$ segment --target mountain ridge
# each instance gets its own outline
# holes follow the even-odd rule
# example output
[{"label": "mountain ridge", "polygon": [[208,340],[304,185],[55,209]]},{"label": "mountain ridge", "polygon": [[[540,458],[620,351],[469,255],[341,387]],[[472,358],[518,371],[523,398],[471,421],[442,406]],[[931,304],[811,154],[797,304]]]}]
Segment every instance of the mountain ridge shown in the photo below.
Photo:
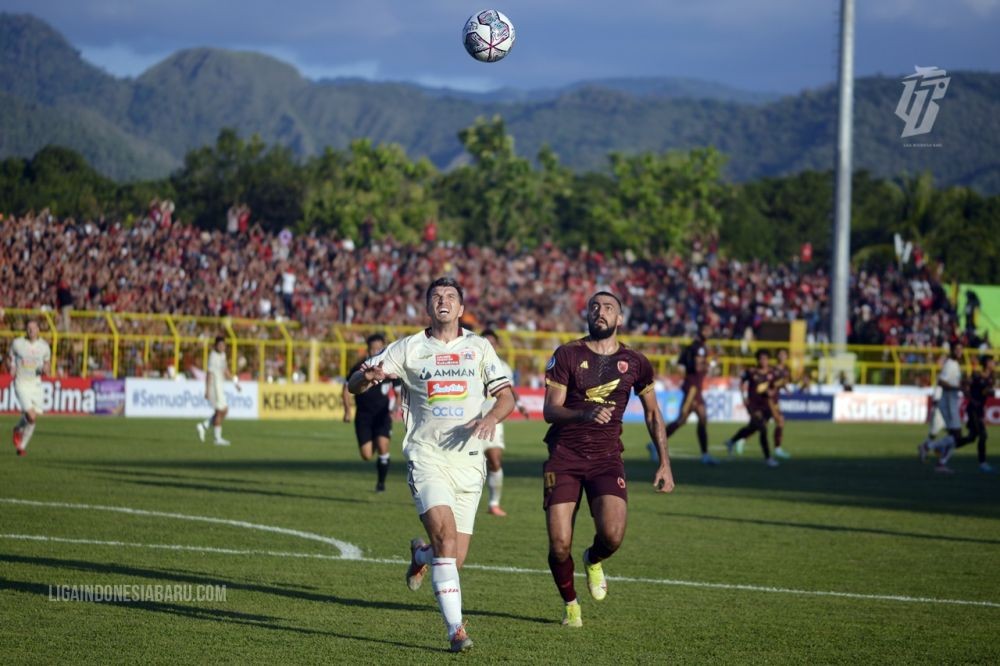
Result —
[{"label": "mountain ridge", "polygon": [[[456,133],[481,116],[502,115],[520,153],[532,157],[543,144],[550,144],[563,162],[576,170],[606,170],[609,152],[661,151],[713,145],[728,155],[727,177],[739,181],[833,167],[837,92],[832,85],[785,96],[737,90],[693,79],[617,78],[578,82],[556,89],[478,93],[428,88],[414,84],[343,79],[308,80],[291,65],[265,54],[202,47],[176,52],[134,79],[116,78],[84,60],[77,49],[51,26],[32,16],[0,13],[0,94],[14,112],[0,119],[0,156],[28,156],[40,147],[54,142],[80,151],[98,170],[120,181],[161,177],[178,167],[187,151],[213,142],[222,127],[233,127],[243,134],[258,133],[266,142],[287,145],[300,157],[314,155],[328,146],[341,149],[356,137],[401,144],[412,158],[426,157],[443,169],[467,160]],[[901,122],[893,113],[902,90],[900,77],[862,77],[855,81],[855,166],[885,177],[931,170],[940,185],[965,184],[986,192],[1000,192],[1000,73],[951,71],[952,81],[929,142],[938,147],[912,148],[900,139]],[[45,116],[46,122],[28,122],[29,115]]]}]

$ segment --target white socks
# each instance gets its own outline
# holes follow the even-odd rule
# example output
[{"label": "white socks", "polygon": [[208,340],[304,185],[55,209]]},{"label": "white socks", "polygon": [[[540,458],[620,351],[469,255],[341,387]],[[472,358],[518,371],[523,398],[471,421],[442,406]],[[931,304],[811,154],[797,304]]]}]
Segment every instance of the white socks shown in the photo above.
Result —
[{"label": "white socks", "polygon": [[21,445],[22,449],[26,449],[29,443],[35,429],[36,424],[32,423],[27,423],[29,424],[25,425],[22,431],[22,443]]},{"label": "white socks", "polygon": [[940,438],[929,442],[929,448],[942,452],[949,446],[955,444],[955,439],[951,434],[947,434]]},{"label": "white socks", "polygon": [[215,441],[219,441],[222,440],[222,426],[215,426],[214,429],[214,433]]},{"label": "white socks", "polygon": [[434,591],[441,612],[448,631],[449,639],[462,624],[461,591],[458,571],[455,558],[445,558],[433,557],[431,564],[432,582]]},{"label": "white socks", "polygon": [[488,506],[499,506],[501,497],[503,482],[503,469],[488,472],[487,481],[489,496]]}]

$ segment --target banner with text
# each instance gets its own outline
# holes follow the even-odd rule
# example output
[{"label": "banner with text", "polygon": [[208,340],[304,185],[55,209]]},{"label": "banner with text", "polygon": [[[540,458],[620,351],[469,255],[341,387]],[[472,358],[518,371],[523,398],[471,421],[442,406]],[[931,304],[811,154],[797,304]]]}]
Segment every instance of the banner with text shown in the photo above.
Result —
[{"label": "banner with text", "polygon": [[781,412],[786,420],[822,420],[829,421],[833,419],[834,413],[834,396],[817,395],[801,393],[793,394],[780,394],[778,401]]},{"label": "banner with text", "polygon": [[925,423],[928,417],[928,401],[925,396],[917,394],[909,395],[874,393],[843,392],[836,395],[834,402],[834,421],[840,422]]},{"label": "banner with text", "polygon": [[260,419],[342,419],[344,414],[342,399],[343,385],[338,383],[304,383],[300,384],[260,384]]},{"label": "banner with text", "polygon": [[[42,386],[43,412],[47,414],[96,414],[96,397],[92,380],[88,378],[68,377],[42,377]],[[21,406],[17,399],[12,375],[4,374],[0,376],[0,414],[17,414],[21,412]]]},{"label": "banner with text", "polygon": [[985,422],[990,425],[996,425],[1000,424],[1000,399],[996,398],[991,398],[987,400],[985,412]]},{"label": "banner with text", "polygon": [[[125,382],[125,407],[124,412],[126,417],[151,417],[206,418],[214,412],[205,397],[205,382],[197,380],[182,380],[178,381],[158,379],[127,378]],[[242,391],[237,391],[234,385],[227,383],[224,389],[229,407],[228,418],[241,419],[256,419],[259,415],[257,382],[243,382],[241,386]]]}]

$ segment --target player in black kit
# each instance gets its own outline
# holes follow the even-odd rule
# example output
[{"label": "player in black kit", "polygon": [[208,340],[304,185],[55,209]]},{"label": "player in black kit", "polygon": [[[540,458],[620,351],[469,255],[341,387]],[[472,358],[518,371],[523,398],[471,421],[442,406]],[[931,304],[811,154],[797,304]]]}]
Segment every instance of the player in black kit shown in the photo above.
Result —
[{"label": "player in black kit", "polygon": [[995,359],[991,356],[985,355],[980,358],[979,368],[973,372],[967,387],[967,420],[968,434],[957,442],[956,449],[976,441],[979,470],[985,473],[995,473],[995,469],[986,461],[986,451],[987,429],[985,423],[985,413],[986,403],[989,398],[993,397],[995,388]]},{"label": "player in black kit", "polygon": [[[375,449],[379,455],[376,462],[377,476],[376,492],[384,492],[386,479],[390,462],[390,445],[392,424],[389,393],[392,382],[384,382],[375,385],[354,397],[356,404],[356,414],[354,420],[355,430],[361,458],[366,461],[371,459]],[[367,357],[357,362],[348,373],[348,378],[362,368],[366,359],[374,357],[386,347],[385,337],[380,334],[373,334],[366,339],[367,347]],[[352,418],[351,396],[345,383],[342,396],[344,407],[344,422],[350,422]]]}]

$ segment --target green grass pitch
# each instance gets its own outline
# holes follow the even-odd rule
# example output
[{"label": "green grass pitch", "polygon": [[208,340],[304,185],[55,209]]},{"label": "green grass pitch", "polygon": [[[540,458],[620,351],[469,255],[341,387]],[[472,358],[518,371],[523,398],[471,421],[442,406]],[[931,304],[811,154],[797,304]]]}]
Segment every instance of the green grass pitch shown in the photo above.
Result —
[{"label": "green grass pitch", "polygon": [[[545,530],[541,502],[542,423],[508,424],[503,504],[510,515],[502,520],[485,514],[485,494],[461,587],[473,651],[452,658],[430,586],[411,594],[403,582],[409,539],[422,533],[408,493],[397,433],[387,493],[374,494],[374,464],[359,461],[350,425],[330,422],[228,422],[229,449],[198,443],[192,421],[48,418],[41,421],[26,458],[16,458],[8,441],[0,461],[0,657],[3,663],[415,663],[455,658],[477,663],[997,663],[1000,659],[1000,478],[977,473],[973,446],[954,458],[955,476],[938,475],[916,460],[915,446],[926,430],[917,426],[788,424],[785,444],[795,457],[777,469],[765,469],[754,440],[743,455],[710,469],[697,464],[693,427],[684,428],[671,443],[677,489],[672,495],[654,494],[643,426],[627,425],[625,435],[630,497],[629,524],[623,547],[605,566],[611,585],[606,601],[594,603],[578,578],[584,628],[561,628],[561,602],[547,570]],[[226,600],[105,603],[50,600],[50,585],[225,585]],[[585,510],[579,515],[574,551],[579,573],[581,552],[593,535]],[[331,538],[360,548],[360,559],[343,559]],[[719,443],[737,426],[711,424],[711,441]],[[6,439],[15,419],[3,417],[0,433]],[[95,507],[139,509],[129,514]]]}]

